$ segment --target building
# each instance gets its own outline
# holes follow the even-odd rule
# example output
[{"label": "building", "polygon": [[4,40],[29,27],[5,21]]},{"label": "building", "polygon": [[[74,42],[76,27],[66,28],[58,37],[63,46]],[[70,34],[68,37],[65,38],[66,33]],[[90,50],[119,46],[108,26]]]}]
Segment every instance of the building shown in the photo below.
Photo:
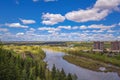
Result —
[{"label": "building", "polygon": [[93,51],[97,51],[102,52],[104,49],[104,42],[96,41],[95,40],[93,47]]},{"label": "building", "polygon": [[111,51],[114,52],[120,52],[120,41],[113,41],[115,42],[111,42]]}]

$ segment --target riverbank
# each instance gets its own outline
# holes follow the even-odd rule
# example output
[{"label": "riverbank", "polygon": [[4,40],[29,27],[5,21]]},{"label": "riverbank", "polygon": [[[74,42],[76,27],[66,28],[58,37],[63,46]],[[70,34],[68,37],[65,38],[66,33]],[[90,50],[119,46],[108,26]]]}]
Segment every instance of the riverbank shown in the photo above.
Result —
[{"label": "riverbank", "polygon": [[74,55],[79,57],[83,57],[95,60],[108,64],[114,65],[115,66],[120,67],[120,54],[116,56],[110,57],[105,54],[106,53],[92,52],[93,51],[89,52],[91,51],[86,52],[78,50],[67,50],[66,52],[69,54]]},{"label": "riverbank", "polygon": [[83,57],[95,60],[108,64],[112,64],[112,65],[120,67],[120,55],[118,52],[118,55],[111,57],[109,55],[108,57],[106,53],[102,53],[98,52],[88,51],[82,50],[77,48],[77,49],[73,47],[74,48],[62,47],[58,47],[44,46],[48,49],[51,49],[57,51],[66,52],[64,53],[74,55],[79,57]]},{"label": "riverbank", "polygon": [[[120,68],[109,64],[104,63],[100,61],[94,60],[89,58],[81,57],[70,55],[66,55],[62,58],[69,62],[78,66],[91,70],[101,72],[116,72],[120,73]],[[101,68],[104,68],[104,70],[102,69],[101,71]]]},{"label": "riverbank", "polygon": [[96,71],[101,71],[100,68],[101,70],[101,67],[106,69],[102,71],[106,72],[118,72],[120,75],[120,55],[119,55],[112,57],[108,57],[107,55],[99,53],[85,52],[77,49],[71,48],[57,47],[47,47],[47,48],[57,51],[61,51],[66,53],[70,55],[65,55],[63,58],[69,62],[78,66],[86,68],[92,70]]},{"label": "riverbank", "polygon": [[[43,51],[47,54],[46,55],[45,61],[46,61],[48,65],[48,68],[51,70],[53,64],[55,64],[57,69],[62,70],[60,69],[64,69],[66,74],[69,73],[76,74],[78,78],[78,80],[99,80],[97,79],[102,80],[108,80],[109,77],[109,80],[118,80],[120,79],[117,73],[117,72],[112,71],[110,72],[111,71],[100,72],[86,68],[81,66],[77,66],[76,64],[66,61],[68,60],[63,59],[63,56],[66,55],[64,52],[57,51],[51,50],[48,49],[48,48]],[[89,63],[90,62],[88,61],[92,62],[90,60],[84,59],[84,56],[82,59],[84,60],[81,62],[84,66],[84,63],[85,61]],[[79,56],[77,59],[76,56],[71,59],[68,57],[68,59],[74,62],[76,61],[74,60],[78,60]],[[101,70],[105,69],[102,67],[104,66],[100,67]],[[87,68],[88,67],[90,64],[88,64]],[[93,69],[94,64],[92,67]],[[67,55],[67,57],[68,56],[70,55]],[[92,66],[93,63],[91,64]],[[93,61],[95,61],[94,59]]]}]

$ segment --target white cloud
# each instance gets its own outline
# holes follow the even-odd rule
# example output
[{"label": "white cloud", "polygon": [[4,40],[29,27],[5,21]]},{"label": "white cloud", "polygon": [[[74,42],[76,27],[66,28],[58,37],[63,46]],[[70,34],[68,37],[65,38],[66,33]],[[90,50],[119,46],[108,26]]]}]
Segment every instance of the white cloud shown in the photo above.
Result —
[{"label": "white cloud", "polygon": [[91,32],[99,33],[105,31],[101,29],[102,30],[94,30]]},{"label": "white cloud", "polygon": [[57,34],[55,33],[62,30],[59,28],[47,27],[42,27],[38,28],[38,30],[43,31],[47,31],[48,33]]},{"label": "white cloud", "polygon": [[48,33],[55,33],[55,31],[48,31]]},{"label": "white cloud", "polygon": [[119,39],[120,39],[120,36],[116,37]]},{"label": "white cloud", "polygon": [[43,14],[42,17],[43,21],[41,22],[46,25],[52,25],[56,24],[60,22],[63,22],[65,20],[64,16],[63,16],[60,14],[55,14],[45,13],[47,14]]},{"label": "white cloud", "polygon": [[28,26],[21,25],[20,23],[6,23],[5,26],[17,28],[28,28]]},{"label": "white cloud", "polygon": [[120,22],[118,24],[120,27]]},{"label": "white cloud", "polygon": [[38,2],[40,0],[33,0],[33,2]]},{"label": "white cloud", "polygon": [[118,38],[112,34],[94,34],[91,36],[91,40],[96,40],[103,41],[107,41],[118,40]]},{"label": "white cloud", "polygon": [[0,32],[7,32],[9,30],[6,28],[0,28]]},{"label": "white cloud", "polygon": [[71,26],[58,26],[59,29],[66,29],[70,30],[71,28]]},{"label": "white cloud", "polygon": [[31,20],[21,19],[19,20],[24,24],[33,24],[37,22],[35,20]]},{"label": "white cloud", "polygon": [[86,31],[82,31],[86,33],[91,32],[88,30],[84,30]]},{"label": "white cloud", "polygon": [[51,2],[56,1],[58,0],[43,0],[46,2]]},{"label": "white cloud", "polygon": [[113,9],[117,9],[120,4],[120,0],[97,0],[97,1],[94,6],[94,8],[104,9],[108,9],[112,10]]},{"label": "white cloud", "polygon": [[111,33],[116,31],[110,30],[106,31],[110,33]]},{"label": "white cloud", "polygon": [[[97,31],[92,31],[94,32],[101,32],[105,30],[109,30],[115,27],[117,25],[109,25],[97,24],[94,24],[90,25],[87,26],[85,25],[77,26],[59,26],[55,28],[56,27],[41,27],[37,29],[42,31],[46,30],[49,31],[51,33],[54,31],[61,31],[62,29],[71,30],[79,29],[83,30],[86,29],[90,29],[94,30],[94,29]],[[99,29],[99,31],[97,30],[96,29]]]},{"label": "white cloud", "polygon": [[33,28],[30,28],[29,30],[35,32],[33,31],[37,31]]},{"label": "white cloud", "polygon": [[51,31],[60,31],[60,29],[58,28],[46,27],[41,27],[37,29],[42,31],[46,30],[50,32]]},{"label": "white cloud", "polygon": [[92,7],[94,8],[91,8],[83,10],[81,9],[77,11],[68,12],[65,16],[67,19],[72,21],[79,22],[95,21],[98,21],[103,19],[111,13],[111,11],[116,9],[116,10],[120,9],[118,7],[120,4],[120,0],[97,0],[94,6]]},{"label": "white cloud", "polygon": [[88,28],[84,25],[80,26],[80,29],[86,29]]},{"label": "white cloud", "polygon": [[15,35],[17,36],[23,36],[25,34],[22,32],[20,32]]},{"label": "white cloud", "polygon": [[77,22],[81,22],[94,21],[98,21],[102,19],[106,16],[108,15],[109,11],[108,10],[104,10],[100,11],[97,9],[89,9],[85,10],[82,10],[69,12],[64,16],[69,20]]},{"label": "white cloud", "polygon": [[26,32],[25,33],[21,32],[19,32],[15,34],[11,34],[7,33],[3,34],[0,36],[3,41],[80,41],[95,40],[105,41],[114,40],[120,40],[120,36],[118,35],[119,36],[114,36],[114,35],[110,33],[111,34],[105,33],[106,34],[98,33],[94,34],[92,33],[88,33],[74,32],[66,32],[68,33],[60,32],[62,33],[52,32],[52,31],[47,34],[38,34]]},{"label": "white cloud", "polygon": [[74,30],[80,28],[77,26],[73,26],[72,29]]},{"label": "white cloud", "polygon": [[105,26],[107,25],[99,24],[100,25],[92,24],[94,25],[89,25],[88,28],[94,29],[98,29],[107,30],[112,28],[116,26],[115,25]]}]

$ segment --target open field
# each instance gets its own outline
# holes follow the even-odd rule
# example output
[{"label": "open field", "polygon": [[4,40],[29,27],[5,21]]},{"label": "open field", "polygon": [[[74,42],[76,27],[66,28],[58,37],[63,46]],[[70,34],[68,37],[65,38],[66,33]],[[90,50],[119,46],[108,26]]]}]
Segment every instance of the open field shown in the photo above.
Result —
[{"label": "open field", "polygon": [[[43,51],[42,52],[41,47],[37,46],[26,46],[24,45],[20,46],[10,45],[6,45],[2,47],[7,50],[9,50],[14,52],[18,55],[21,55],[22,57],[23,58],[28,57],[35,58],[34,54],[35,55],[39,55],[39,59],[44,59],[45,55]],[[41,53],[41,54],[40,55],[40,53]]]}]

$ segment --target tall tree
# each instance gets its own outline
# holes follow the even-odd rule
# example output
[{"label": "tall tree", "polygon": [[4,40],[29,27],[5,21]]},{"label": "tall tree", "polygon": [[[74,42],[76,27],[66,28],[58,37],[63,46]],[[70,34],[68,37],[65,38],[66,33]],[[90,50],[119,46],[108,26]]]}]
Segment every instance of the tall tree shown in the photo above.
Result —
[{"label": "tall tree", "polygon": [[56,73],[56,68],[54,63],[52,70],[52,79],[54,80]]}]

